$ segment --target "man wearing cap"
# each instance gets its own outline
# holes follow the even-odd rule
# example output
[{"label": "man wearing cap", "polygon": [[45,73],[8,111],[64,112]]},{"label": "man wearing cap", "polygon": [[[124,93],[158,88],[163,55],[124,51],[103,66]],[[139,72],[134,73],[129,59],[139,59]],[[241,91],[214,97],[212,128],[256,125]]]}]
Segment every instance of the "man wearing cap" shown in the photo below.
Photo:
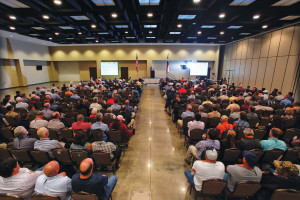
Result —
[{"label": "man wearing cap", "polygon": [[257,167],[256,166],[258,162],[258,160],[257,156],[253,153],[246,151],[244,151],[242,155],[243,155],[243,164],[232,165],[228,165],[226,169],[227,173],[225,173],[224,180],[228,182],[227,185],[228,190],[231,192],[234,190],[236,183],[245,181],[249,181],[260,182],[262,175],[262,174],[261,170]]},{"label": "man wearing cap", "polygon": [[270,149],[279,149],[283,151],[286,151],[287,147],[285,142],[281,140],[277,139],[282,135],[282,131],[278,128],[272,128],[270,131],[268,140],[264,140],[260,141],[261,144],[263,148],[263,151],[266,151]]},{"label": "man wearing cap", "polygon": [[273,173],[267,172],[263,174],[261,182],[262,186],[261,190],[257,193],[257,199],[260,200],[267,200],[271,198],[273,191],[277,190],[278,189],[293,189],[300,190],[300,181],[299,170],[296,165],[292,163],[289,161],[281,161],[275,160],[273,165],[277,168],[276,169],[275,173]]},{"label": "man wearing cap", "polygon": [[187,170],[185,171],[185,175],[188,180],[191,184],[193,186],[195,186],[196,191],[201,191],[202,187],[202,182],[209,179],[215,179],[213,178],[219,179],[223,179],[225,172],[225,167],[223,163],[219,161],[216,161],[218,156],[218,154],[216,150],[212,147],[207,147],[205,153],[205,160],[199,160],[195,161],[191,170]]}]

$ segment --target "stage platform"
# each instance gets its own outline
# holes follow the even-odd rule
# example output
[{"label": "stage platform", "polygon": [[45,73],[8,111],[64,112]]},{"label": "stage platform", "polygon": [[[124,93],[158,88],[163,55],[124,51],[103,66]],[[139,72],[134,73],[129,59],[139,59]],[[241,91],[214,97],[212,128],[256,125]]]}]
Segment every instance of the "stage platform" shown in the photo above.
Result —
[{"label": "stage platform", "polygon": [[159,80],[162,79],[160,77],[152,78],[146,77],[141,78],[144,80],[144,83],[151,84],[159,84]]}]

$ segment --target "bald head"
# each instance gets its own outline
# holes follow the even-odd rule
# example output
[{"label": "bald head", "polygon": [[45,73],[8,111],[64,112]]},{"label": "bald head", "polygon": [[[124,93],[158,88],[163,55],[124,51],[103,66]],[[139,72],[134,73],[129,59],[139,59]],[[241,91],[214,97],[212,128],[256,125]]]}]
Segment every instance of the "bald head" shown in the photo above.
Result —
[{"label": "bald head", "polygon": [[60,167],[57,161],[53,161],[49,162],[49,163],[45,165],[44,170],[45,175],[48,177],[52,177],[57,175],[60,169]]},{"label": "bald head", "polygon": [[192,106],[190,105],[188,105],[187,108],[187,110],[191,111],[192,110]]},{"label": "bald head", "polygon": [[93,160],[91,158],[87,158],[83,160],[80,165],[80,172],[82,176],[88,176],[92,173],[93,167]]}]

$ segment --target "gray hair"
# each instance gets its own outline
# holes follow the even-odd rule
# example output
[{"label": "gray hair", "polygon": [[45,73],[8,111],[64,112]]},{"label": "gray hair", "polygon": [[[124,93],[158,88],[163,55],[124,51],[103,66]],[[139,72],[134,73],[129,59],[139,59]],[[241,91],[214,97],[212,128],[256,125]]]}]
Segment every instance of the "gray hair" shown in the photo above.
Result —
[{"label": "gray hair", "polygon": [[93,108],[91,112],[92,115],[93,113],[93,115],[97,113],[98,109],[97,111],[97,108]]},{"label": "gray hair", "polygon": [[20,139],[24,138],[25,131],[26,133],[27,131],[23,126],[19,126],[14,129],[14,134],[16,138]]},{"label": "gray hair", "polygon": [[200,105],[198,108],[198,110],[202,112],[203,111],[205,110],[204,106]]},{"label": "gray hair", "polygon": [[110,107],[106,109],[108,110],[107,111],[108,113],[112,113],[112,108]]},{"label": "gray hair", "polygon": [[249,136],[253,136],[254,135],[254,131],[250,128],[245,128],[244,131],[243,131],[245,135]]},{"label": "gray hair", "polygon": [[38,129],[37,132],[38,137],[41,138],[45,137],[48,132],[48,129],[44,127],[42,127]]}]

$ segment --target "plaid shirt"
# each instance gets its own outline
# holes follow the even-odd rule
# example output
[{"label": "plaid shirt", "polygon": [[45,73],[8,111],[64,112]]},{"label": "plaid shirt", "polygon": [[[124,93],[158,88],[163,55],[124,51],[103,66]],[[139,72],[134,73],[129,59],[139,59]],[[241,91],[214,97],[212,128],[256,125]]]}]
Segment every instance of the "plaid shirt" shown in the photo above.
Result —
[{"label": "plaid shirt", "polygon": [[110,153],[110,155],[111,159],[115,156],[111,153],[116,150],[116,146],[113,143],[109,142],[101,141],[97,141],[92,143],[92,148],[93,152],[96,151],[103,151],[109,153]]},{"label": "plaid shirt", "polygon": [[250,126],[248,122],[243,120],[239,120],[235,121],[233,125],[234,125],[236,131],[237,130],[242,130],[246,128],[250,128]]}]

